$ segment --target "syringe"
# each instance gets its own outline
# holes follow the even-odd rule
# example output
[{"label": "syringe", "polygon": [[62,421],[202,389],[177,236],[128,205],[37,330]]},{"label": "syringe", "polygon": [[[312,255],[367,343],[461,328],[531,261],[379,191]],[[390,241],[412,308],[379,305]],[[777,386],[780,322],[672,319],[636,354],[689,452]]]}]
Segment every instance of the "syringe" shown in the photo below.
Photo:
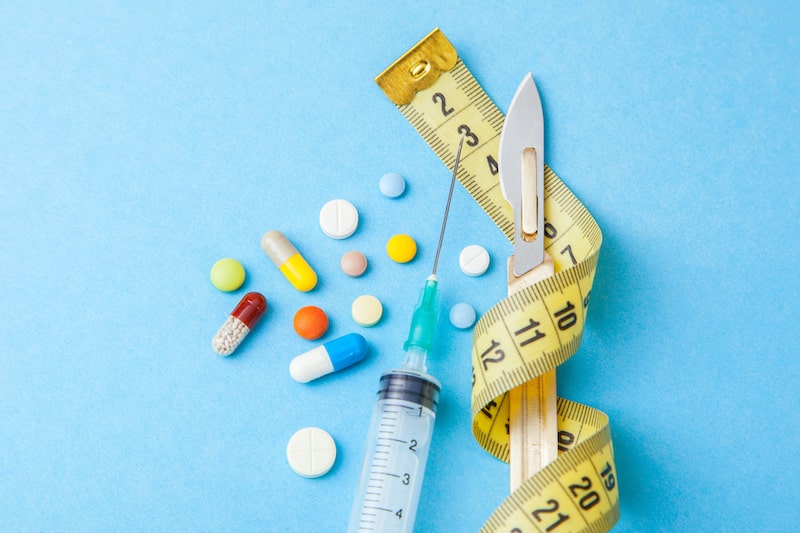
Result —
[{"label": "syringe", "polygon": [[409,533],[413,530],[435,419],[441,385],[435,378],[426,372],[426,359],[432,348],[434,332],[438,316],[438,280],[436,272],[458,168],[464,137],[462,137],[456,155],[450,187],[435,257],[432,273],[426,280],[413,314],[408,338],[403,346],[407,354],[402,368],[388,371],[381,375],[377,400],[373,411],[359,483],[347,532],[402,532]]}]

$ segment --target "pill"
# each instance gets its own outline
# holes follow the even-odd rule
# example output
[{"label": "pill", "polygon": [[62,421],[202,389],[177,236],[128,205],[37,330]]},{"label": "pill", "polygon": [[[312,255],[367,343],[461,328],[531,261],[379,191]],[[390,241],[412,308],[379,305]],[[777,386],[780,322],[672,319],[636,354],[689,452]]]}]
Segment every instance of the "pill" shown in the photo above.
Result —
[{"label": "pill", "polygon": [[264,296],[257,292],[250,292],[245,295],[213,338],[212,347],[216,353],[222,356],[231,355],[254,327],[267,309],[267,302]]},{"label": "pill", "polygon": [[319,427],[307,427],[298,431],[290,438],[286,449],[287,459],[292,470],[300,476],[308,478],[316,478],[324,475],[329,472],[335,462],[336,456],[336,444],[329,433]]},{"label": "pill", "polygon": [[402,195],[405,189],[405,181],[402,176],[393,172],[383,175],[379,182],[379,189],[382,194],[390,198],[396,198]]},{"label": "pill", "polygon": [[453,326],[460,329],[466,329],[472,326],[476,319],[476,313],[473,307],[466,303],[456,303],[451,309],[449,315],[450,320]]},{"label": "pill", "polygon": [[346,200],[340,199],[336,199],[328,202],[323,206],[320,212],[319,219],[320,226],[324,234],[333,239],[344,239],[351,236],[357,229],[359,217],[358,212],[353,204]]},{"label": "pill", "polygon": [[261,247],[270,259],[279,269],[289,282],[298,290],[304,292],[312,290],[317,285],[317,276],[315,272],[303,257],[282,233],[276,230],[270,230],[263,235],[261,241]]},{"label": "pill", "polygon": [[470,276],[480,276],[486,272],[490,264],[490,257],[486,249],[479,245],[469,245],[462,250],[459,256],[459,264],[461,271]]},{"label": "pill", "polygon": [[352,317],[357,324],[363,327],[369,327],[373,326],[379,322],[382,315],[383,310],[381,302],[375,296],[369,295],[362,295],[354,300],[351,309]]},{"label": "pill", "polygon": [[327,330],[329,322],[326,313],[318,307],[314,306],[304,306],[295,313],[293,324],[295,330],[299,336],[309,340],[315,340],[323,336]]},{"label": "pill", "polygon": [[342,256],[341,263],[341,268],[345,274],[351,277],[359,277],[367,270],[367,260],[364,254],[359,251],[353,250],[348,252],[347,252]]},{"label": "pill", "polygon": [[217,261],[212,267],[210,273],[210,278],[213,286],[222,291],[229,292],[237,290],[244,283],[245,277],[245,271],[241,263],[234,259],[230,258],[225,258]]},{"label": "pill", "polygon": [[391,237],[387,243],[387,253],[392,260],[399,263],[406,263],[410,261],[415,257],[417,250],[416,242],[409,235],[403,234],[398,234]]},{"label": "pill", "polygon": [[367,344],[365,338],[356,333],[350,333],[316,347],[292,359],[289,369],[291,377],[297,382],[305,383],[331,373],[339,371],[363,360],[367,352]]}]

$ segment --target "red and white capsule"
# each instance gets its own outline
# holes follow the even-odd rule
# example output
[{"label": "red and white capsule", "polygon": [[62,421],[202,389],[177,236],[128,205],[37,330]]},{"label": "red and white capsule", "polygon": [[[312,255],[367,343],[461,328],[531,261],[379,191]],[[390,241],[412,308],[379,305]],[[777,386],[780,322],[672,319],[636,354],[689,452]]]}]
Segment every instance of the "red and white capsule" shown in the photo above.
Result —
[{"label": "red and white capsule", "polygon": [[257,292],[250,292],[245,295],[216,334],[212,340],[212,347],[216,353],[222,356],[228,356],[232,354],[257,323],[267,308],[267,302],[264,296]]}]

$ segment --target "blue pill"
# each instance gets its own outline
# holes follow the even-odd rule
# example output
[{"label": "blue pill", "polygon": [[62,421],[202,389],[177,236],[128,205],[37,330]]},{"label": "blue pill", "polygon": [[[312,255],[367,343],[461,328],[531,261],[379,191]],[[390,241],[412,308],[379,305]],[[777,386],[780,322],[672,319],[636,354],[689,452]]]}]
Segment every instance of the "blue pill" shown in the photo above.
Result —
[{"label": "blue pill", "polygon": [[291,361],[289,370],[292,378],[301,383],[306,383],[333,372],[337,372],[354,364],[364,359],[367,352],[367,343],[363,336],[356,333],[350,333],[321,345],[295,357]]},{"label": "blue pill", "polygon": [[449,316],[452,325],[460,329],[466,329],[472,326],[476,319],[476,313],[473,307],[466,303],[457,303],[451,308]]},{"label": "blue pill", "polygon": [[405,179],[397,173],[391,172],[386,174],[380,179],[379,186],[381,193],[386,196],[392,198],[396,198],[402,195],[405,189]]}]

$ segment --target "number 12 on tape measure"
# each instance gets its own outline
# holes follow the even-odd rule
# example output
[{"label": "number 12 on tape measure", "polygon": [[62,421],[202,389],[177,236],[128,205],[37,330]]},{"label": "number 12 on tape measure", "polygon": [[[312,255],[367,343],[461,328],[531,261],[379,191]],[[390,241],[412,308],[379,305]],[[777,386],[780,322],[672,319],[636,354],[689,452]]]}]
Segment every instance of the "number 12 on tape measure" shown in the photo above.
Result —
[{"label": "number 12 on tape measure", "polygon": [[[544,185],[545,249],[554,260],[555,274],[505,298],[488,311],[474,327],[472,352],[473,380],[472,402],[473,434],[482,447],[501,460],[509,461],[508,391],[555,368],[577,352],[581,340],[602,234],[588,211],[546,164]],[[510,241],[513,237],[513,212],[502,195],[499,184],[498,153],[504,117],[459,58],[454,47],[437,28],[376,77],[376,82],[443,162],[451,169],[459,139],[466,138],[457,178]],[[537,532],[609,531],[619,518],[619,502],[613,448],[607,415],[592,408],[559,397],[557,399],[559,458],[528,479],[498,507],[480,531],[510,533]]]}]

